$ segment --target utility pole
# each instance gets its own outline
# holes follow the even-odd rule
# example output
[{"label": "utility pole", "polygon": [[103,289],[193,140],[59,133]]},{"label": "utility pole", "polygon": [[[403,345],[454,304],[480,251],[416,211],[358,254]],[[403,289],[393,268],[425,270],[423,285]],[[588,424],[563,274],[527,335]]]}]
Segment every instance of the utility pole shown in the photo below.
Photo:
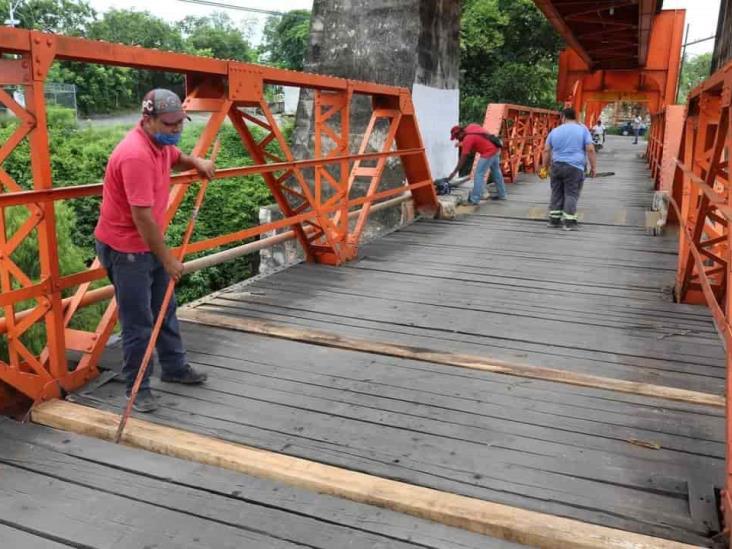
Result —
[{"label": "utility pole", "polygon": [[21,4],[22,0],[9,0],[9,19],[4,21],[5,25],[12,27],[14,27],[20,24],[20,20],[15,19],[15,12]]},{"label": "utility pole", "polygon": [[273,16],[283,16],[286,12],[254,8],[228,3],[230,2],[222,2],[211,0],[178,0],[180,1],[189,3],[234,10]]},{"label": "utility pole", "polygon": [[679,101],[679,95],[681,91],[681,86],[684,66],[686,59],[686,48],[688,43],[688,39],[690,30],[690,24],[687,24],[685,37],[683,46],[680,66],[677,83],[677,92],[675,101],[678,105]]}]

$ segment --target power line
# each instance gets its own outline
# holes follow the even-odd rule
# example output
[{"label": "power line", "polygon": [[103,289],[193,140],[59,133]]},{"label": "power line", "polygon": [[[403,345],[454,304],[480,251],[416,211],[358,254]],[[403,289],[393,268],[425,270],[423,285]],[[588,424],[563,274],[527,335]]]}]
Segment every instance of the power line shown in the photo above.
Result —
[{"label": "power line", "polygon": [[178,1],[189,3],[203,5],[249,12],[262,14],[276,16],[284,16],[287,12],[278,11],[247,7],[223,2],[218,2],[211,0],[180,0]]},{"label": "power line", "polygon": [[713,36],[712,36],[701,39],[698,39],[690,42],[686,42],[683,46],[687,46],[696,44],[715,39],[717,35]]}]

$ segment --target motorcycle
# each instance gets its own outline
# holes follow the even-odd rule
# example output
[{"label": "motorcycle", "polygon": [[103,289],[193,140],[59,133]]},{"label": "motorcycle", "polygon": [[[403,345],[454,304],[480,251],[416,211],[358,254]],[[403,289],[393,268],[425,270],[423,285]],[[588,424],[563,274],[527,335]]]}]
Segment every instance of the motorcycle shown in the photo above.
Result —
[{"label": "motorcycle", "polygon": [[592,139],[595,150],[598,151],[602,149],[603,148],[602,139],[602,135],[594,133],[592,133]]}]

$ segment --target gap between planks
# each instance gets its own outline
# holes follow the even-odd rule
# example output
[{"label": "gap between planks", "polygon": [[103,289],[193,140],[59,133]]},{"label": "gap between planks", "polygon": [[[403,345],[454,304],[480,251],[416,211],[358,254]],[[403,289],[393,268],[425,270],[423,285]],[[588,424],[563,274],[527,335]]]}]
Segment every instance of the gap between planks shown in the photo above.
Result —
[{"label": "gap between planks", "polygon": [[[620,548],[649,549],[683,549],[693,547],[685,544],[495,503],[405,483],[229,442],[203,435],[131,418],[121,440],[127,445],[165,455],[232,470],[257,477],[278,481],[298,487],[396,511],[485,535],[492,536],[520,543],[554,549]],[[37,405],[31,412],[32,421],[46,426],[113,441],[120,417],[116,414],[64,401],[54,400]]]},{"label": "gap between planks", "polygon": [[543,380],[688,403],[723,408],[727,402],[723,396],[698,391],[611,378],[556,369],[508,362],[471,355],[443,352],[427,348],[415,347],[348,337],[312,329],[299,329],[260,320],[237,318],[226,315],[205,312],[195,308],[187,308],[178,311],[179,319],[198,324],[330,347],[432,363],[485,371],[519,377]]}]

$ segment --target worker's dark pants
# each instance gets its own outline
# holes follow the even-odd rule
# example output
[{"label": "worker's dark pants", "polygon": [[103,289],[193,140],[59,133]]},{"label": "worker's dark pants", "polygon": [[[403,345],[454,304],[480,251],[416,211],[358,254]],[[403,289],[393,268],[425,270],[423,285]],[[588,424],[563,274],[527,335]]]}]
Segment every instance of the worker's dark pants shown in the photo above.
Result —
[{"label": "worker's dark pants", "polygon": [[561,162],[553,162],[550,174],[551,190],[550,217],[557,218],[572,219],[576,219],[576,213],[577,205],[583,185],[584,177],[584,171],[567,163]]},{"label": "worker's dark pants", "polygon": [[[122,333],[123,359],[123,375],[129,389],[133,385],[149,341],[153,326],[161,307],[169,278],[162,265],[151,252],[133,253],[118,252],[102,242],[96,241],[97,254],[114,287]],[[160,331],[156,346],[159,361],[165,373],[175,375],[184,371],[187,363],[186,355],[180,334],[176,312],[176,300],[173,296]],[[149,389],[149,378],[153,369],[150,363],[140,389]]]},{"label": "worker's dark pants", "polygon": [[633,129],[634,133],[634,140],[633,144],[637,144],[638,142],[639,137],[640,133],[640,128],[635,128]]}]

